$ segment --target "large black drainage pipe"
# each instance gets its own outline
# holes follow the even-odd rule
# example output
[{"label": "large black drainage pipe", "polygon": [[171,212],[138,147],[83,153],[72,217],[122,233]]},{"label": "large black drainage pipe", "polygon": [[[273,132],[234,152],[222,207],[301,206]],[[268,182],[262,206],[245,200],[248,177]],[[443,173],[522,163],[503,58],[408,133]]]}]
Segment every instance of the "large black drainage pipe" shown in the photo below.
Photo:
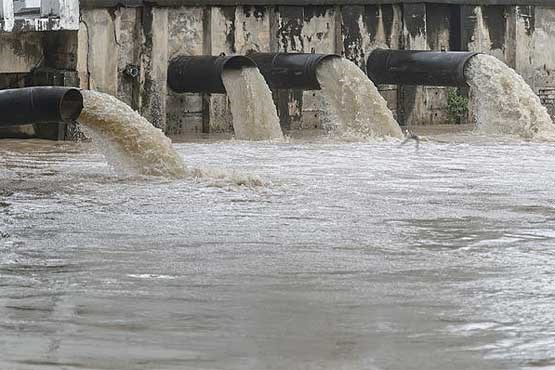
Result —
[{"label": "large black drainage pipe", "polygon": [[223,70],[232,69],[239,69],[245,67],[256,67],[256,63],[249,58],[244,56],[228,56],[223,55],[219,56],[177,56],[170,61],[168,68],[167,79],[168,85],[173,92],[182,93],[188,92],[197,93],[225,93],[225,89],[222,78]]},{"label": "large black drainage pipe", "polygon": [[17,126],[31,124],[60,123],[75,120],[79,117],[83,107],[83,98],[81,93],[77,88],[55,87],[28,87],[24,88],[0,90],[0,127]]},{"label": "large black drainage pipe", "polygon": [[472,52],[451,52],[429,51],[376,49],[370,55],[367,62],[367,73],[371,80],[376,84],[428,85],[431,86],[462,86],[466,85],[466,78],[464,73],[465,67],[471,58],[480,53]]},{"label": "large black drainage pipe", "polygon": [[248,56],[255,61],[260,71],[271,89],[290,89],[313,90],[319,90],[320,86],[316,74],[317,68],[323,61],[335,58],[340,58],[340,56],[333,54],[292,53],[253,53]]}]

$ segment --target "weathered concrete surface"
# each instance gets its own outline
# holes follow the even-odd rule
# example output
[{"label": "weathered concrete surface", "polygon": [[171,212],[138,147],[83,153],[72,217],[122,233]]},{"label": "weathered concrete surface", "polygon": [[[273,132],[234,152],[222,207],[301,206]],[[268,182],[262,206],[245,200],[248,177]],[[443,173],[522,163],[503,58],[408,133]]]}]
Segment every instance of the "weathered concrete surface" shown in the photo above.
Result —
[{"label": "weathered concrete surface", "polygon": [[[452,50],[456,48],[456,45],[452,45],[453,41],[451,35],[454,25],[452,10],[448,5],[438,5],[434,6],[426,5],[426,35],[427,47],[431,50]],[[420,115],[420,124],[426,124],[430,125],[448,123],[449,119],[447,111],[447,103],[448,89],[443,87],[424,87],[424,94],[425,106],[424,111]]]},{"label": "weathered concrete surface", "polygon": [[116,96],[123,101],[135,109],[139,109],[140,105],[141,67],[142,40],[141,19],[142,13],[140,9],[134,8],[119,8],[113,14],[113,19],[115,24],[114,31],[115,31],[114,38],[115,42],[118,47],[117,67],[118,79],[117,92]]},{"label": "weathered concrete surface", "polygon": [[[78,69],[82,84],[113,93],[155,121],[169,133],[228,131],[232,129],[229,105],[225,95],[177,94],[167,91],[165,81],[165,63],[175,55],[228,54],[245,54],[251,51],[273,51],[335,53],[342,54],[363,68],[369,52],[377,47],[413,49],[483,51],[497,56],[521,73],[548,106],[552,104],[555,85],[555,52],[551,46],[555,41],[555,6],[510,6],[440,5],[423,2],[370,5],[353,2],[349,5],[265,6],[184,6],[173,8],[148,7],[144,8],[83,10],[81,27],[79,32]],[[447,123],[447,106],[446,88],[379,86],[380,91],[400,121],[408,126]],[[282,91],[274,94],[283,127],[297,129],[320,127],[321,100],[319,92]],[[137,65],[140,70],[140,78],[131,78],[125,71],[129,65]]]},{"label": "weathered concrete surface", "polygon": [[[168,38],[169,36],[168,49],[169,59],[179,55],[200,55],[205,54],[204,9],[199,7],[173,9],[169,14],[168,22],[169,28]],[[178,134],[186,132],[202,132],[203,124],[203,95],[190,93],[182,94],[177,94],[169,91],[167,99],[167,112],[168,132],[172,134]]]},{"label": "weathered concrete surface", "polygon": [[555,7],[539,7],[535,8],[531,7],[518,7],[517,11],[516,40],[517,49],[516,54],[516,69],[523,75],[526,80],[538,94],[543,103],[548,109],[552,117],[555,117],[555,48],[552,46],[555,45]]},{"label": "weathered concrete surface", "polygon": [[[316,53],[336,53],[341,51],[341,46],[336,34],[338,26],[340,27],[340,20],[337,15],[337,9],[330,6],[311,6],[304,8],[302,34],[301,32],[303,46],[305,52]],[[321,91],[304,91],[302,98],[302,116],[297,127],[305,129],[321,128],[322,124],[322,112],[323,108]]]},{"label": "weathered concrete surface", "polygon": [[[400,124],[408,126],[415,125],[422,125],[428,123],[427,94],[427,87],[419,86],[399,86],[399,97],[400,95],[398,120]],[[402,40],[404,49],[423,50],[428,50],[429,48],[427,41],[426,5],[422,3],[418,4],[408,4],[403,7],[403,33]]]},{"label": "weathered concrete surface", "polygon": [[[235,38],[236,16],[236,7],[228,6],[230,7],[214,7],[209,10],[209,15],[205,19],[205,29],[207,29],[204,48],[205,54],[217,55],[222,54],[230,55],[236,52]],[[231,110],[229,102],[226,95],[222,94],[215,94],[211,95],[203,96],[204,110],[201,131],[216,132],[229,132],[233,130]]]},{"label": "weathered concrete surface", "polygon": [[[117,95],[118,79],[119,79],[117,57],[119,50],[116,40],[116,23],[110,11],[106,9],[95,9],[82,14],[81,19],[82,26],[79,32],[78,38],[79,48],[79,59],[78,64],[82,86],[88,88],[104,92],[113,95]],[[88,76],[88,81],[84,78]]]},{"label": "weathered concrete surface", "polygon": [[19,34],[9,33],[0,33],[0,73],[25,73],[29,72],[41,62],[43,58],[43,44],[42,46],[43,34],[34,32],[32,33]]},{"label": "weathered concrete surface", "polygon": [[142,54],[141,67],[141,75],[142,79],[141,90],[141,105],[140,110],[142,115],[146,117],[154,126],[166,130],[167,73],[169,47],[168,38],[169,33],[168,8],[155,8],[145,7],[143,10],[143,20],[144,50]]}]

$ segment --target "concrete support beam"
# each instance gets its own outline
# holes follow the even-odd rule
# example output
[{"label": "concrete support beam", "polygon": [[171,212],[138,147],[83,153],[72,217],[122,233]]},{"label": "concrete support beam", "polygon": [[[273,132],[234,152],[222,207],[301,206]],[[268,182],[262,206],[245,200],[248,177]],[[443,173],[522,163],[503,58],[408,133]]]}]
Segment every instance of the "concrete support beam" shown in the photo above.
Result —
[{"label": "concrete support beam", "polygon": [[144,49],[141,68],[143,73],[141,97],[142,97],[141,108],[142,115],[148,119],[154,126],[164,130],[166,129],[166,107],[167,85],[168,45],[168,8],[157,8],[145,7],[143,10],[143,19]]},{"label": "concrete support beam", "polygon": [[79,47],[79,74],[82,79],[88,77],[88,83],[81,81],[84,87],[86,87],[113,95],[117,95],[117,89],[118,71],[117,64],[119,49],[115,38],[116,34],[115,25],[112,15],[107,9],[98,9],[85,12],[82,16],[82,21],[83,27],[79,33],[78,39]]},{"label": "concrete support beam", "polygon": [[[302,32],[304,23],[304,11],[303,7],[286,6],[278,7],[278,11],[274,15],[274,19],[273,26],[271,30],[274,35],[273,39],[272,50],[279,52],[288,52],[292,53],[299,52],[304,52],[304,41],[302,36]],[[281,125],[283,129],[300,129],[302,125],[303,111],[303,90],[279,90],[274,96]]]},{"label": "concrete support beam", "polygon": [[[211,9],[210,16],[205,18],[209,20],[209,24],[205,24],[205,54],[218,55],[223,53],[228,55],[235,54],[235,40],[236,14],[235,7],[215,7]],[[213,94],[205,97],[204,118],[203,124],[205,132],[229,132],[233,131],[231,108],[226,94]]]},{"label": "concrete support beam", "polygon": [[[316,53],[335,53],[338,47],[337,42],[336,32],[338,28],[336,24],[337,19],[336,14],[336,8],[329,6],[310,6],[304,8],[304,23],[302,29],[302,39],[305,52]],[[322,127],[322,114],[323,106],[322,93],[319,91],[304,91],[302,99],[302,118],[301,127],[304,129],[313,129]],[[341,34],[339,26],[339,35]]]},{"label": "concrete support beam", "polygon": [[[210,15],[201,7],[182,8],[172,9],[168,16],[167,31],[166,36],[168,40],[168,49],[166,53],[167,56],[165,68],[167,69],[167,60],[179,55],[201,55],[205,53],[206,49],[205,44],[206,38],[205,29],[206,23],[205,16]],[[180,134],[189,132],[204,132],[203,124],[205,121],[204,115],[205,101],[203,94],[191,93],[177,94],[168,89],[166,102],[167,132],[171,134]],[[167,78],[164,77],[164,84]]]},{"label": "concrete support beam", "polygon": [[[425,3],[417,3],[413,4],[403,4],[403,33],[402,40],[404,49],[421,50],[429,50],[426,35],[427,30],[426,19],[426,7]],[[426,91],[424,87],[418,86],[399,86],[399,110],[398,115],[399,123],[406,126],[421,125],[429,123],[425,113],[427,108]]]},{"label": "concrete support beam", "polygon": [[119,8],[113,14],[114,26],[115,34],[114,38],[118,46],[117,69],[118,76],[117,81],[117,97],[129,105],[135,110],[139,110],[140,106],[141,74],[141,66],[142,42],[143,38],[141,25],[142,13],[142,9],[132,8]]}]

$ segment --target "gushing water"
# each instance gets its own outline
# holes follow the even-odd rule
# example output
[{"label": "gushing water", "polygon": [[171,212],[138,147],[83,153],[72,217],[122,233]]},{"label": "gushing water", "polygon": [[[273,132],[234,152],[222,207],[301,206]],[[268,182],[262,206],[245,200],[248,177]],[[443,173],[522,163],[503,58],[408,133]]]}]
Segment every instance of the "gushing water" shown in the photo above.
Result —
[{"label": "gushing water", "polygon": [[331,120],[335,125],[336,132],[341,135],[364,137],[390,137],[401,138],[403,134],[391,111],[387,106],[385,99],[381,96],[373,83],[356,64],[346,59],[332,58],[321,63],[317,70],[317,77],[322,89],[324,101]]},{"label": "gushing water", "polygon": [[257,68],[248,67],[246,68],[224,70],[222,77],[229,99],[233,118],[233,125],[236,138],[240,140],[261,140],[282,139],[283,137],[277,113],[270,90],[263,77]]},{"label": "gushing water", "polygon": [[79,118],[79,122],[86,126],[95,143],[115,170],[123,174],[174,177],[182,177],[185,173],[184,163],[172,146],[171,141],[161,130],[155,127],[143,117],[122,101],[110,95],[95,91],[83,90],[84,108]]},{"label": "gushing water", "polygon": [[505,134],[517,136],[527,139],[548,140],[555,140],[555,127],[546,109],[541,103],[538,97],[520,75],[501,61],[492,56],[480,54],[470,60],[465,72],[466,77],[471,88],[471,97],[475,112],[477,123],[477,131],[488,134]]}]

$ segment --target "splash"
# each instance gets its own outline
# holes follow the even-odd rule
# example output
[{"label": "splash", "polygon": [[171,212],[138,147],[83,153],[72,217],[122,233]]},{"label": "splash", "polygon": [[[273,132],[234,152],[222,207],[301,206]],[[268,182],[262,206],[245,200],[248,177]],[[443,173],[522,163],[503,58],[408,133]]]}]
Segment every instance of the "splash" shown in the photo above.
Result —
[{"label": "splash", "polygon": [[555,141],[555,127],[546,109],[541,103],[539,98],[521,76],[501,61],[492,56],[480,54],[470,60],[465,71],[465,75],[471,88],[471,102],[475,110],[478,131],[485,134],[501,134],[517,136],[526,139]]},{"label": "splash", "polygon": [[284,139],[277,114],[276,108],[272,99],[271,91],[257,68],[247,67],[247,68],[223,70],[222,78],[229,98],[233,119],[233,125],[236,138],[240,140],[261,140]]},{"label": "splash", "polygon": [[356,64],[346,59],[332,58],[321,63],[317,70],[317,77],[322,89],[323,96],[327,112],[330,116],[330,121],[334,122],[335,130],[339,135],[355,136],[367,138],[386,137],[402,138],[403,134],[391,111],[387,106],[385,99],[381,96],[373,83]]},{"label": "splash", "polygon": [[181,177],[185,175],[185,169],[183,161],[172,146],[171,142],[160,129],[156,128],[143,117],[126,104],[113,96],[99,92],[87,90],[83,90],[84,108],[79,118],[79,122],[85,125],[95,144],[102,152],[108,162],[118,173],[128,175],[139,175],[173,177]]}]

